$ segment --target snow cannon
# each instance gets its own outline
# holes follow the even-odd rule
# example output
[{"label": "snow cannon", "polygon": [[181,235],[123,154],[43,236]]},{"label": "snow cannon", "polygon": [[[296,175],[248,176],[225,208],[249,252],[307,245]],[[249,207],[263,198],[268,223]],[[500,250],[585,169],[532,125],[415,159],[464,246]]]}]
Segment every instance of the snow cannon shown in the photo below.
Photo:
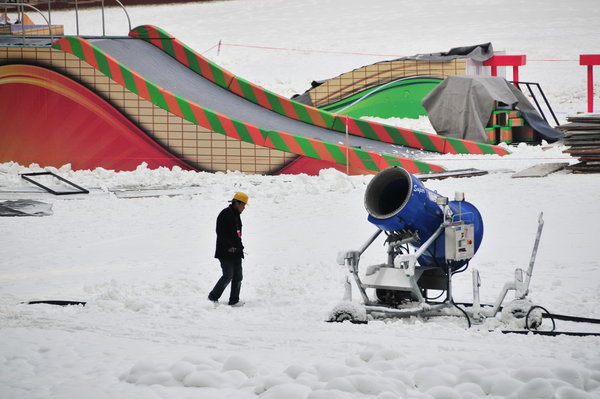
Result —
[{"label": "snow cannon", "polygon": [[[544,220],[540,212],[536,238],[528,268],[524,270],[520,268],[515,269],[514,280],[506,282],[493,306],[482,305],[479,298],[480,276],[476,268],[472,268],[473,302],[459,307],[453,300],[452,280],[454,275],[464,271],[480,246],[483,235],[483,221],[477,208],[464,200],[464,194],[458,191],[452,200],[426,188],[420,180],[405,170],[397,167],[391,167],[380,172],[372,178],[365,191],[364,204],[368,214],[368,221],[378,228],[360,248],[338,253],[337,263],[347,268],[349,274],[345,281],[344,300],[330,312],[329,321],[364,323],[371,317],[450,316],[466,317],[470,325],[471,321],[480,323],[487,318],[494,318],[501,309],[507,309],[508,314],[528,327],[539,325],[542,316],[531,311],[537,308],[527,299],[528,292]],[[387,258],[382,262],[369,265],[363,270],[359,270],[360,260],[364,253],[378,238],[383,232],[386,236]],[[353,278],[364,302],[362,307],[353,301],[351,278]],[[507,306],[502,306],[508,291],[515,291],[515,300]]]},{"label": "snow cannon", "polygon": [[[357,285],[365,303],[367,312],[382,312],[383,308],[394,309],[393,315],[398,315],[398,307],[409,307],[401,310],[402,315],[420,314],[429,308],[430,291],[445,291],[451,299],[451,275],[463,271],[479,247],[483,236],[483,221],[477,208],[464,200],[464,193],[455,193],[455,199],[451,201],[446,197],[426,188],[420,180],[402,168],[392,167],[383,170],[373,177],[365,191],[364,204],[368,214],[368,221],[376,226],[377,230],[359,250],[338,253],[338,263],[347,266]],[[360,257],[381,233],[386,233],[387,261],[367,267],[364,275],[360,275],[358,268]],[[375,289],[376,300],[370,299],[366,289]],[[342,316],[336,315],[331,319],[338,319]]]},{"label": "snow cannon", "polygon": [[[418,249],[435,235],[433,240],[417,259],[418,263],[421,267],[447,267],[457,268],[466,264],[476,253],[483,238],[483,222],[480,214],[475,206],[464,200],[463,193],[456,193],[455,200],[451,201],[435,192],[427,189],[419,179],[402,168],[392,167],[382,171],[375,176],[368,185],[364,197],[364,204],[368,214],[368,221],[389,234],[392,240],[405,237],[414,238],[409,244]],[[441,234],[443,229],[445,234]]]}]

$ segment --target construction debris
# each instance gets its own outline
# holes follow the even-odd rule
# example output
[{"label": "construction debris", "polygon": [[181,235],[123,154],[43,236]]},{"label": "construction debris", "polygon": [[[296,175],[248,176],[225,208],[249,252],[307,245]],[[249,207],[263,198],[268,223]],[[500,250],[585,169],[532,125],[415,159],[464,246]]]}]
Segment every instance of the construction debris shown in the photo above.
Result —
[{"label": "construction debris", "polygon": [[564,144],[569,147],[564,153],[567,153],[574,157],[578,158],[580,162],[568,167],[573,173],[600,173],[600,114],[582,114],[566,118],[569,123],[556,127],[565,133]]},{"label": "construction debris", "polygon": [[0,202],[0,216],[49,216],[53,214],[52,208],[52,204],[50,204],[38,201],[26,199],[19,199],[17,200]]},{"label": "construction debris", "polygon": [[538,164],[531,167],[525,169],[516,173],[511,176],[513,178],[536,177],[544,177],[550,174],[558,171],[563,169],[570,164],[567,162],[561,162],[559,163],[548,163]]},{"label": "construction debris", "polygon": [[479,176],[483,175],[488,174],[488,171],[472,168],[467,169],[462,169],[447,171],[439,172],[435,172],[420,174],[415,174],[416,177],[423,181],[431,179],[443,179],[451,177],[470,177]]}]

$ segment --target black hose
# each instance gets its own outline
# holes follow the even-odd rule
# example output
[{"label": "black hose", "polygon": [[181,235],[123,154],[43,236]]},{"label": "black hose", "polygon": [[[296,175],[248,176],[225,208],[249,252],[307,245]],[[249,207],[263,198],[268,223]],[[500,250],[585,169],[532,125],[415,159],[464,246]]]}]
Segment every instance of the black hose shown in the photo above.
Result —
[{"label": "black hose", "polygon": [[451,302],[453,305],[455,307],[463,313],[467,320],[468,324],[468,328],[472,327],[471,326],[471,322],[469,317],[465,310],[459,307],[454,301],[455,300],[451,300]]},{"label": "black hose", "polygon": [[[470,328],[472,324],[470,319],[466,311],[458,306],[454,301],[455,300],[451,297],[449,298],[453,306],[457,308],[460,312],[461,311],[467,320],[468,326],[467,328]],[[450,277],[452,273],[451,268],[449,264],[446,264],[447,282],[447,286],[448,292],[452,293],[451,289],[450,284]]]},{"label": "black hose", "polygon": [[453,271],[452,274],[452,275],[461,273],[467,270],[469,265],[469,262],[466,263],[466,264],[462,266],[458,269]]},{"label": "black hose", "polygon": [[553,336],[553,337],[561,335],[582,337],[593,336],[600,336],[600,333],[584,332],[577,332],[555,331],[549,331],[527,330],[500,330],[504,334],[520,334],[525,335],[532,334],[536,335]]},{"label": "black hose", "polygon": [[536,305],[530,308],[526,316],[525,321],[525,325],[527,330],[532,331],[532,329],[529,323],[529,318],[533,310],[538,308],[545,312],[548,316],[549,315],[552,322],[552,329],[549,331],[551,332],[555,331],[556,325],[554,319],[547,309],[543,308],[542,306]]},{"label": "black hose", "polygon": [[29,301],[24,303],[32,305],[35,304],[48,304],[52,305],[65,306],[78,305],[85,306],[86,302],[79,301],[61,300],[38,300],[34,301]]},{"label": "black hose", "polygon": [[433,298],[427,297],[424,298],[428,300],[429,301],[434,301],[442,297],[446,291],[444,290],[442,290],[440,294],[436,297]]},{"label": "black hose", "polygon": [[575,322],[581,322],[595,324],[600,324],[600,319],[596,319],[588,318],[573,316],[563,315],[553,314],[549,314],[548,317],[551,318],[558,320],[570,321]]}]

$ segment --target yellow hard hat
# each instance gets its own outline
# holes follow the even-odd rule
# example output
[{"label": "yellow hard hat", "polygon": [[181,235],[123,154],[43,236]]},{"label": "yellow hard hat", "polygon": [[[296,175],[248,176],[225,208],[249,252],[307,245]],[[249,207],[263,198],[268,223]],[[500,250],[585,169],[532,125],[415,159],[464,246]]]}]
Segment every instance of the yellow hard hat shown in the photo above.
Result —
[{"label": "yellow hard hat", "polygon": [[236,200],[241,202],[245,204],[248,204],[248,195],[242,192],[236,192],[233,197],[233,200]]}]

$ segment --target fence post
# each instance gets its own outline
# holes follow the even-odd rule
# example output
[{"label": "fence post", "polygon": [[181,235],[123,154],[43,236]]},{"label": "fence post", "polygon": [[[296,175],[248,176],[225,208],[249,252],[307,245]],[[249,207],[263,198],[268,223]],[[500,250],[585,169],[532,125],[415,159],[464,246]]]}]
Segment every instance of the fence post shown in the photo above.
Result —
[{"label": "fence post", "polygon": [[497,76],[497,66],[513,66],[513,81],[519,81],[519,66],[522,66],[526,64],[526,55],[495,55],[483,62],[484,66],[491,66],[491,76]]},{"label": "fence post", "polygon": [[592,113],[594,109],[594,90],[593,67],[596,65],[600,65],[600,54],[581,54],[580,57],[580,65],[587,65],[587,98],[588,108],[587,112]]}]

